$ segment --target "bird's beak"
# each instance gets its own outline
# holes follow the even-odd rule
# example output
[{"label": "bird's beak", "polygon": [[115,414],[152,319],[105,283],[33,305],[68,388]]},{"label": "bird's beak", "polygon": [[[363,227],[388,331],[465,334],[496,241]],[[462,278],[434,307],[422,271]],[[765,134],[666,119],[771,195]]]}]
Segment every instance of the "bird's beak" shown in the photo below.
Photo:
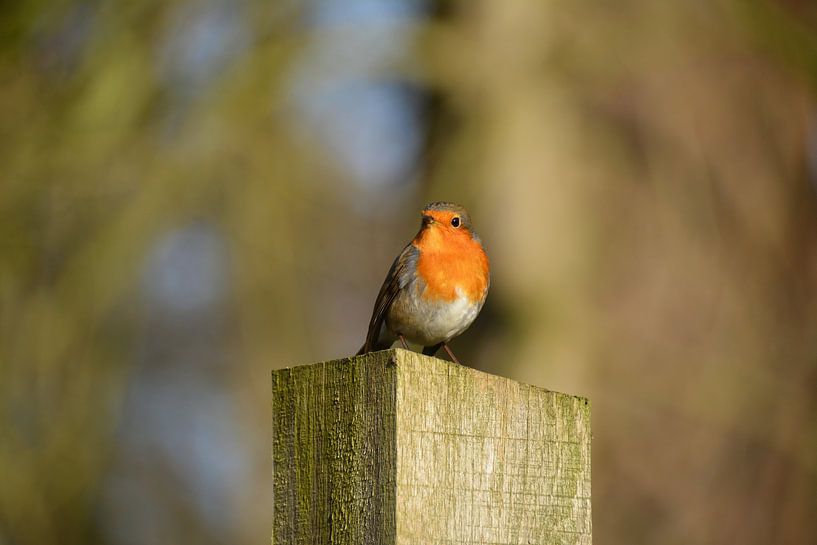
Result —
[{"label": "bird's beak", "polygon": [[422,226],[425,227],[435,222],[434,221],[434,220],[431,216],[427,215],[423,215],[422,218]]}]

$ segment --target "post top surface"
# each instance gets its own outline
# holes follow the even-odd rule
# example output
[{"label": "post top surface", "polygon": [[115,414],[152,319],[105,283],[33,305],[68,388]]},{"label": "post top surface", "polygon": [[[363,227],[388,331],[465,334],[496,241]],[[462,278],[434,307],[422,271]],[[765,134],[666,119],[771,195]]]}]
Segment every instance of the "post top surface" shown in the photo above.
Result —
[{"label": "post top surface", "polygon": [[361,362],[365,364],[393,366],[399,369],[416,372],[421,371],[433,374],[441,374],[467,376],[477,380],[508,381],[516,383],[522,386],[553,395],[575,398],[588,408],[590,407],[590,401],[588,397],[549,390],[543,387],[521,382],[510,378],[492,374],[467,366],[401,348],[393,348],[361,355],[273,370],[273,377],[278,373],[289,373],[302,368],[310,368],[314,366],[340,366],[355,362]]}]

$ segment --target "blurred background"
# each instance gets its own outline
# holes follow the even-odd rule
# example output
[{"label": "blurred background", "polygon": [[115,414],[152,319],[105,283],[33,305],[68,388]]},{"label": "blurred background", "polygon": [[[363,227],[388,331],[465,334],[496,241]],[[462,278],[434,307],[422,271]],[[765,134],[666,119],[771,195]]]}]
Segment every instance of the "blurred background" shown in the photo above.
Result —
[{"label": "blurred background", "polygon": [[462,361],[488,372],[592,398],[594,425],[594,533],[596,544],[817,544],[817,5],[807,0],[574,1],[484,0],[143,0],[128,2],[30,0],[4,3],[0,38],[0,545],[78,544],[267,543],[271,521],[269,369],[348,356],[361,346],[377,291],[394,256],[419,228],[419,209],[431,200],[454,200],[468,207],[492,259],[494,284],[476,325],[452,344]]}]

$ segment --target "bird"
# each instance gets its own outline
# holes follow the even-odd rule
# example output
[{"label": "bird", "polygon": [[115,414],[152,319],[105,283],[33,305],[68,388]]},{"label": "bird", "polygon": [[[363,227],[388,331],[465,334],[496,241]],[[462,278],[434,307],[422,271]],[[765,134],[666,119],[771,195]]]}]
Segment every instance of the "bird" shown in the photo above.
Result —
[{"label": "bird", "polygon": [[480,238],[473,228],[470,216],[464,207],[451,202],[431,202],[422,209],[420,230],[395,259],[376,298],[365,341],[357,355],[389,348],[398,338],[404,348],[408,349],[408,342],[422,346],[422,354],[434,356],[442,346],[453,361],[460,363],[447,344],[450,340],[464,332],[474,321],[484,305],[490,285],[490,263]]}]

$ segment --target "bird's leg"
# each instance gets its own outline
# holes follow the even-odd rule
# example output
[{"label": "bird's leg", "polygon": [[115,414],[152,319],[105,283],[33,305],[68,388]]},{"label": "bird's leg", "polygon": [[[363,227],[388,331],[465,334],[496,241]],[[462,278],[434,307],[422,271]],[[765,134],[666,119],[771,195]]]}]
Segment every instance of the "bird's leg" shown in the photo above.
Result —
[{"label": "bird's leg", "polygon": [[462,365],[461,363],[451,350],[447,344],[448,343],[442,342],[441,344],[447,353],[454,362],[460,365]]},{"label": "bird's leg", "polygon": [[399,334],[399,339],[404,349],[409,350],[409,348],[407,343],[403,335],[401,334]]},{"label": "bird's leg", "polygon": [[441,342],[435,345],[429,346],[423,348],[422,353],[429,356],[434,356],[441,347],[443,347],[453,362],[462,365],[461,363],[448,346],[446,342]]}]

